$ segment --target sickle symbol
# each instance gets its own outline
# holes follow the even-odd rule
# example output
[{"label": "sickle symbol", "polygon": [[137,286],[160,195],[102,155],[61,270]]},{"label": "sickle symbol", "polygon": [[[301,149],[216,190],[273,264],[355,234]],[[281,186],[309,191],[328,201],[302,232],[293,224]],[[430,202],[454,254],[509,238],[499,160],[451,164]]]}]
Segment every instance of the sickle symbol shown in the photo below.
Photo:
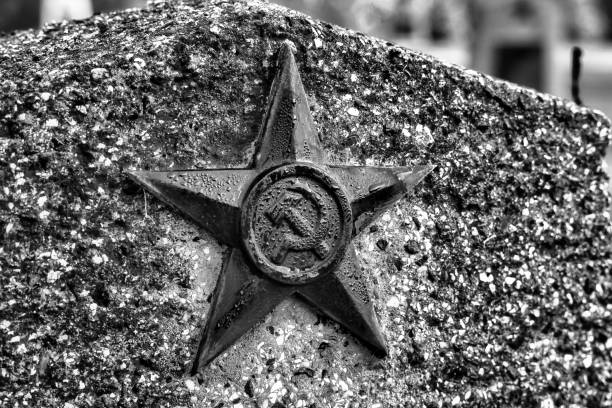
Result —
[{"label": "sickle symbol", "polygon": [[[324,241],[329,221],[329,210],[320,194],[314,191],[306,184],[298,181],[293,187],[289,188],[271,205],[266,214],[275,226],[280,225],[285,220],[295,234],[286,233],[281,240],[277,240],[272,250],[271,260],[279,266],[283,263],[289,250],[296,251],[312,250],[320,260],[326,257],[330,250],[328,243]],[[319,218],[313,223],[299,211],[301,201],[305,199],[311,201],[317,207]]]}]

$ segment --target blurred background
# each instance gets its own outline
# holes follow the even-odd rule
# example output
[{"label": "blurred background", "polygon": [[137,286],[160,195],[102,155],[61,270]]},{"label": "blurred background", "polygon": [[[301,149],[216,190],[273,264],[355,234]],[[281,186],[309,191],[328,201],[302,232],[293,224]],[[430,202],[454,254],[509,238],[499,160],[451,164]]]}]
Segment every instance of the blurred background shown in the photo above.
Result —
[{"label": "blurred background", "polygon": [[[278,3],[326,21],[370,34],[437,57],[448,62],[458,64],[549,93],[572,99],[572,61],[573,47],[580,47],[582,54],[579,81],[579,94],[584,105],[598,109],[612,117],[612,0],[274,0]],[[146,0],[0,0],[0,30],[6,35],[15,29],[34,28],[46,22],[70,18],[84,18],[94,13],[126,8],[146,6]],[[612,162],[612,154],[608,154],[608,161]]]}]

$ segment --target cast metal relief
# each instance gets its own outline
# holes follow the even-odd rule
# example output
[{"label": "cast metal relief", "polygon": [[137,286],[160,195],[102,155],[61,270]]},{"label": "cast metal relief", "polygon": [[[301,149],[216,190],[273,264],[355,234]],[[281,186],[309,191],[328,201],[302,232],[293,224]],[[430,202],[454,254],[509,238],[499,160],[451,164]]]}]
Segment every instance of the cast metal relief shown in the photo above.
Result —
[{"label": "cast metal relief", "polygon": [[209,313],[192,371],[199,372],[290,295],[298,295],[341,324],[381,358],[387,354],[385,342],[377,321],[351,240],[383,211],[410,192],[433,168],[427,165],[414,168],[364,167],[326,164],[291,48],[288,43],[283,43],[278,54],[278,72],[273,84],[265,118],[260,134],[260,145],[251,169],[215,169],[184,171],[132,171],[129,176],[158,198],[173,207],[209,232],[222,243],[232,248],[230,256],[225,262],[214,292]]}]

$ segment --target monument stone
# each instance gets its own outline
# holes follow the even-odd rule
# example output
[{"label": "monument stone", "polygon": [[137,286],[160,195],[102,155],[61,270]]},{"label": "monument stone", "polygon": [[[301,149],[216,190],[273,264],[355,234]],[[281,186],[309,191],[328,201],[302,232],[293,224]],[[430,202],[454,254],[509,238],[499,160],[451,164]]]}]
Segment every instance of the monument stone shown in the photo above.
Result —
[{"label": "monument stone", "polygon": [[[20,32],[0,39],[0,283],[0,406],[81,407],[297,407],[606,406],[612,404],[611,227],[602,158],[609,140],[610,122],[602,114],[550,95],[542,94],[266,3],[212,1],[155,1],[147,9],[98,15],[86,20],[49,25],[39,32]],[[279,48],[300,75],[303,91],[296,125],[308,124],[308,143],[288,150],[300,151],[313,146],[326,157],[312,165],[280,164],[310,178],[302,182],[267,169],[245,196],[259,221],[245,265],[267,264],[252,275],[280,286],[286,278],[292,286],[334,276],[325,267],[308,276],[309,266],[335,262],[339,236],[349,227],[350,249],[355,251],[358,292],[384,343],[385,354],[367,344],[367,336],[316,303],[288,296],[260,316],[215,357],[193,369],[197,353],[233,251],[222,233],[236,226],[217,224],[220,234],[207,227],[211,210],[196,224],[189,213],[204,212],[196,200],[206,196],[205,189],[189,192],[188,212],[145,182],[151,174],[180,185],[180,174],[204,174],[214,168],[258,169],[263,145],[283,152],[283,145],[263,143],[269,102],[280,67]],[[343,195],[351,185],[329,168],[389,168],[386,182],[367,186],[366,196],[404,179],[391,169],[431,170],[406,198],[402,182],[395,203],[354,230],[343,219]],[[312,237],[323,207],[332,209],[331,234],[297,255],[299,238]],[[230,182],[218,198],[236,198],[243,191]],[[281,229],[292,246],[267,244]],[[254,286],[239,288],[247,296]]]}]

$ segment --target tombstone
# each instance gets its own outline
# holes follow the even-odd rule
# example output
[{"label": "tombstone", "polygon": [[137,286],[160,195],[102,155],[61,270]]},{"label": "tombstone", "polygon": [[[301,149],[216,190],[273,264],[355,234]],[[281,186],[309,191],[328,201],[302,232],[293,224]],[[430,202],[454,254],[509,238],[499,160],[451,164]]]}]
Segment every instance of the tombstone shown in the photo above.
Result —
[{"label": "tombstone", "polygon": [[555,49],[560,43],[562,26],[560,5],[556,1],[505,0],[481,1],[477,0],[473,2],[474,11],[473,20],[474,29],[472,45],[473,65],[476,69],[498,77],[543,91],[551,92],[558,89],[559,78],[557,73],[558,69],[555,64]]},{"label": "tombstone", "polygon": [[[329,406],[604,406],[610,402],[611,326],[610,240],[612,235],[601,160],[610,134],[610,122],[602,115],[562,99],[512,85],[264,2],[156,2],[150,8],[49,25],[40,33],[24,32],[0,41],[0,232],[1,298],[0,307],[2,406],[32,405],[61,407],[102,406],[324,407]],[[260,222],[257,235],[235,235],[242,196],[253,213],[241,222]],[[327,263],[308,277],[301,266]],[[195,358],[217,346],[209,362]],[[369,197],[381,205],[373,208],[358,198]],[[345,288],[319,284],[336,279]],[[338,264],[350,252],[354,264]],[[369,183],[360,176],[380,171]],[[281,233],[278,250],[268,246]],[[428,174],[416,185],[420,168]],[[316,233],[323,238],[298,242]],[[324,210],[331,214],[321,228]],[[303,294],[285,297],[284,290]],[[405,184],[415,186],[407,197]]]}]

